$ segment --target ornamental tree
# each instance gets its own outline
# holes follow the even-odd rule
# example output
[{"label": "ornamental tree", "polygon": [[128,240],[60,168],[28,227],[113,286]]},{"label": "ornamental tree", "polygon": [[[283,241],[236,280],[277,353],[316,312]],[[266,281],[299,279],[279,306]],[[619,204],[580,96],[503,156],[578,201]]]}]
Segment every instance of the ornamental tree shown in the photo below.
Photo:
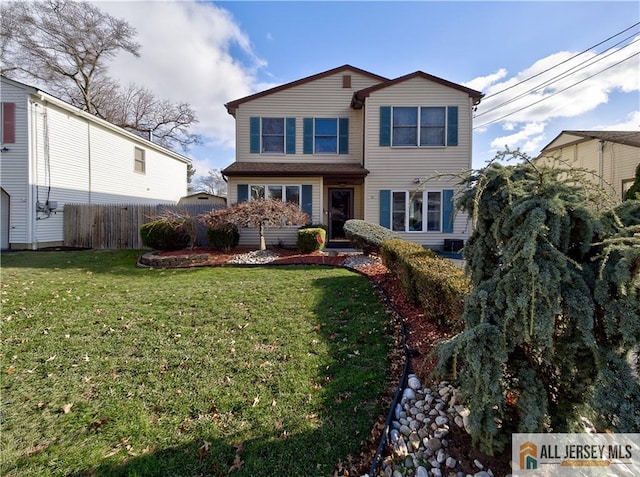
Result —
[{"label": "ornamental tree", "polygon": [[214,210],[201,216],[201,220],[210,227],[216,227],[230,222],[240,227],[258,227],[260,240],[259,249],[264,251],[266,247],[264,232],[265,226],[273,226],[302,225],[309,221],[309,216],[293,203],[272,199],[265,200],[261,199],[233,204],[229,208]]},{"label": "ornamental tree", "polygon": [[463,397],[471,409],[470,429],[474,445],[489,453],[500,450],[508,443],[512,432],[568,432],[579,429],[580,417],[589,417],[599,428],[629,432],[640,427],[640,382],[635,354],[640,346],[640,201],[626,201],[623,206],[603,212],[598,212],[603,200],[584,170],[571,170],[540,166],[519,151],[506,151],[496,156],[498,160],[516,157],[524,162],[506,167],[496,161],[466,177],[468,188],[458,200],[458,207],[474,218],[474,230],[464,249],[468,272],[473,288],[466,302],[463,317],[465,330],[439,347],[438,373],[453,373],[458,380]]}]

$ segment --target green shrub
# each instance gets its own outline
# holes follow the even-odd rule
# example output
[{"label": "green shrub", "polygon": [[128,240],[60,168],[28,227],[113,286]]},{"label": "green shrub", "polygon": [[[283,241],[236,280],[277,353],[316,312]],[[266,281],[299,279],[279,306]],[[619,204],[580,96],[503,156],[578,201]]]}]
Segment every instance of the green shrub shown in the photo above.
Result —
[{"label": "green shrub", "polygon": [[361,249],[366,254],[375,253],[379,253],[383,241],[391,239],[401,239],[399,234],[384,227],[363,220],[355,219],[350,219],[345,222],[344,227],[344,231],[346,236],[352,243],[355,247]]},{"label": "green shrub", "polygon": [[320,250],[325,247],[326,239],[326,232],[324,228],[321,228],[302,228],[298,230],[297,242],[297,246],[300,251],[304,253],[309,253]]},{"label": "green shrub", "polygon": [[462,269],[452,264],[449,260],[436,256],[433,251],[424,249],[421,245],[413,242],[397,239],[392,239],[382,242],[381,253],[383,263],[400,281],[407,298],[420,306],[424,311],[425,316],[438,322],[449,326],[458,331],[462,329],[461,317],[464,305],[464,301],[470,290],[469,280],[465,276]]},{"label": "green shrub", "polygon": [[144,224],[140,227],[140,235],[143,245],[155,250],[180,250],[188,247],[191,242],[191,238],[188,228],[186,224],[180,224],[160,218]]},{"label": "green shrub", "polygon": [[234,248],[238,245],[240,237],[239,231],[237,225],[230,223],[222,224],[212,227],[207,227],[207,237],[209,245],[217,249],[228,251]]}]

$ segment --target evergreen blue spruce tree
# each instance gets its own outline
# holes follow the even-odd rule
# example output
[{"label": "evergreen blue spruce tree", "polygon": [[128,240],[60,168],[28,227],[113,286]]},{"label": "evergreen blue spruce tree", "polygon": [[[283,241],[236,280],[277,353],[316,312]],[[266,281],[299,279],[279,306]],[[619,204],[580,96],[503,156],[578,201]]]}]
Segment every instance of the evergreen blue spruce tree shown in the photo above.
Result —
[{"label": "evergreen blue spruce tree", "polygon": [[[640,394],[636,353],[640,342],[640,201],[626,201],[625,209],[601,213],[602,197],[583,170],[570,170],[541,166],[518,151],[504,151],[496,159],[515,157],[525,161],[517,165],[505,166],[496,161],[466,178],[469,188],[458,200],[458,207],[468,212],[474,221],[474,230],[463,251],[473,289],[465,304],[463,332],[439,346],[438,373],[454,372],[464,398],[471,410],[470,427],[474,445],[489,453],[501,450],[509,443],[512,432],[567,432],[579,430],[580,416],[590,416],[600,427],[615,430],[640,429]],[[611,385],[621,379],[626,380],[623,392]]]}]

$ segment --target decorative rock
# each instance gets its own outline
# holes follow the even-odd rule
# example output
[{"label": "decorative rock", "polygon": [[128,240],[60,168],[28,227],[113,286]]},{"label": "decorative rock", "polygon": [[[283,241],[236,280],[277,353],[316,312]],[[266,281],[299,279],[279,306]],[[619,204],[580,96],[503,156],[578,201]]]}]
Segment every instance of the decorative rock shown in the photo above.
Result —
[{"label": "decorative rock", "polygon": [[442,416],[439,416],[435,418],[435,423],[439,426],[443,426],[449,423],[447,418]]},{"label": "decorative rock", "polygon": [[452,469],[456,467],[457,461],[452,457],[448,457],[446,460],[445,464],[447,467]]},{"label": "decorative rock", "polygon": [[461,428],[464,427],[464,422],[462,417],[460,416],[455,416],[454,421],[457,426]]},{"label": "decorative rock", "polygon": [[484,467],[482,463],[479,460],[475,459],[474,461],[474,465],[479,469],[483,469]]},{"label": "decorative rock", "polygon": [[414,390],[410,388],[405,388],[405,389],[403,392],[403,399],[405,399],[410,400],[415,399],[416,396]]},{"label": "decorative rock", "polygon": [[442,477],[442,473],[440,469],[438,468],[434,468],[433,470],[432,468],[432,473],[433,477]]},{"label": "decorative rock", "polygon": [[440,449],[437,454],[436,457],[437,462],[440,464],[444,463],[446,460],[447,456],[443,449]]},{"label": "decorative rock", "polygon": [[393,475],[392,473],[392,477],[403,477],[403,474],[398,470],[394,470]]},{"label": "decorative rock", "polygon": [[418,450],[420,446],[420,438],[416,432],[412,432],[409,436],[409,442],[413,448],[414,450]]},{"label": "decorative rock", "polygon": [[422,466],[419,466],[416,468],[415,477],[428,477],[428,472],[426,468]]},{"label": "decorative rock", "polygon": [[398,403],[395,408],[395,417],[396,419],[400,419],[402,411],[402,406]]},{"label": "decorative rock", "polygon": [[[481,471],[475,474],[474,473],[474,477],[491,477],[489,473],[485,471]],[[475,464],[475,461],[474,462]]]},{"label": "decorative rock", "polygon": [[432,451],[435,452],[439,450],[442,446],[441,440],[437,438],[430,438],[426,443],[426,447]]},{"label": "decorative rock", "polygon": [[[403,435],[408,436],[411,434],[411,430],[408,426],[403,424],[404,425],[401,425],[399,430]],[[483,467],[478,467],[481,468]]]},{"label": "decorative rock", "polygon": [[408,387],[415,391],[421,388],[421,384],[418,378],[417,378],[413,375],[411,375],[408,380]]}]

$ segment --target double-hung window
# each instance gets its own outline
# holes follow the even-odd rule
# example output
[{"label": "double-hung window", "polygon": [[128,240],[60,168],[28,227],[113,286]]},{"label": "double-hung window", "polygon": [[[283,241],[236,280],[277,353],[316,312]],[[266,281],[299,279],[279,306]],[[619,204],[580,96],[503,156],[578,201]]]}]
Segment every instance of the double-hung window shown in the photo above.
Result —
[{"label": "double-hung window", "polygon": [[445,107],[392,107],[392,146],[399,147],[441,147],[446,145],[446,131],[447,111]]},{"label": "double-hung window", "polygon": [[285,127],[284,118],[262,118],[261,125],[261,135],[262,153],[285,153]]},{"label": "double-hung window", "polygon": [[142,149],[135,147],[134,150],[134,171],[138,173],[144,174],[146,172],[146,168],[145,151]]},{"label": "double-hung window", "polygon": [[334,118],[331,119],[319,118],[314,119],[314,152],[317,154],[337,154],[338,150],[338,120]]},{"label": "double-hung window", "polygon": [[401,191],[393,191],[391,203],[392,208],[391,212],[392,216],[392,230],[396,231],[423,232],[438,232],[442,230],[442,191],[421,191],[417,192]]}]

